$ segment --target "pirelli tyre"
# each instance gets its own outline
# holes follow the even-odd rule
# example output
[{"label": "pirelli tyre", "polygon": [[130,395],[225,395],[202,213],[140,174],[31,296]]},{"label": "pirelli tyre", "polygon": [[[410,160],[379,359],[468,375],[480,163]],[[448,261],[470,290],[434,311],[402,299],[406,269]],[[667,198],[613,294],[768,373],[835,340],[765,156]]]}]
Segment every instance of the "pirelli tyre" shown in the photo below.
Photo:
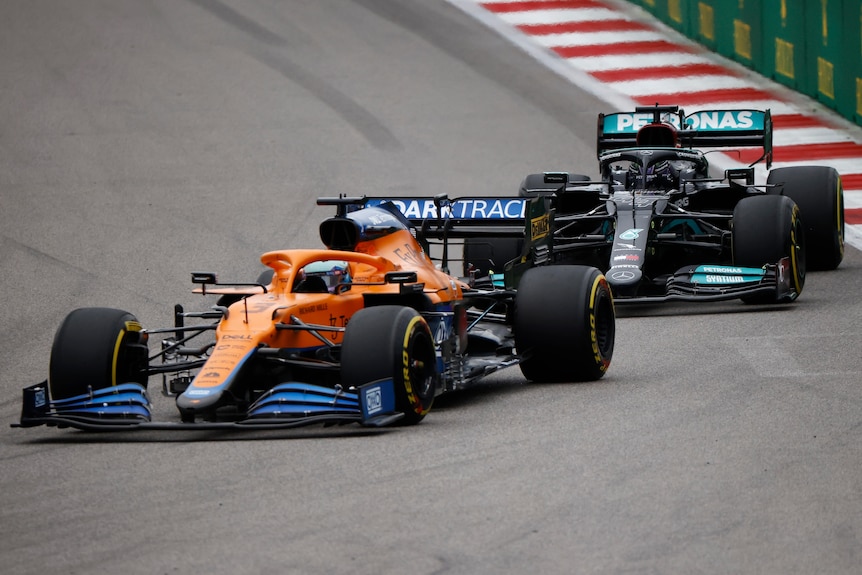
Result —
[{"label": "pirelli tyre", "polygon": [[527,379],[539,382],[573,382],[597,380],[605,374],[612,359],[615,336],[615,316],[611,290],[603,274],[595,267],[572,265],[538,267],[528,270],[521,279],[515,301],[513,324],[517,352],[521,357],[520,368]]},{"label": "pirelli tyre", "polygon": [[393,378],[396,401],[396,409],[404,414],[403,424],[411,425],[420,422],[431,408],[437,389],[438,379],[434,341],[427,322],[415,309],[401,306],[383,305],[362,309],[352,316],[345,331],[341,352],[341,384],[348,388],[387,378]]},{"label": "pirelli tyre", "polygon": [[831,270],[837,268],[844,256],[844,235],[845,231],[843,191],[841,177],[834,168],[823,166],[796,166],[775,169],[770,172],[766,183],[772,186],[767,188],[769,195],[781,195],[789,197],[799,206],[801,219],[804,225],[807,256],[806,262],[809,270]]},{"label": "pirelli tyre", "polygon": [[801,293],[805,282],[806,266],[805,234],[800,217],[800,209],[792,199],[785,196],[765,195],[745,198],[738,202],[734,210],[733,219],[732,247],[734,264],[743,267],[759,268],[767,264],[774,264],[786,257],[790,258],[790,281],[792,292],[783,296],[778,294],[750,296],[742,298],[745,303],[785,303],[795,300]]},{"label": "pirelli tyre", "polygon": [[464,265],[464,276],[469,276],[471,271],[478,277],[487,277],[490,272],[503,273],[505,264],[520,256],[523,246],[523,238],[491,237],[487,238],[465,238],[463,257]]},{"label": "pirelli tyre", "polygon": [[55,334],[50,357],[48,383],[50,397],[54,400],[64,399],[123,383],[136,382],[146,387],[147,381],[148,358],[147,337],[135,316],[125,311],[108,308],[81,308],[71,312],[63,321]]},{"label": "pirelli tyre", "polygon": [[[554,193],[559,189],[559,185],[545,183],[545,177],[544,173],[528,174],[521,183],[518,192],[519,197],[526,198],[532,198],[541,195],[546,195]],[[591,180],[588,176],[580,174],[569,174],[569,182],[581,182]]]}]

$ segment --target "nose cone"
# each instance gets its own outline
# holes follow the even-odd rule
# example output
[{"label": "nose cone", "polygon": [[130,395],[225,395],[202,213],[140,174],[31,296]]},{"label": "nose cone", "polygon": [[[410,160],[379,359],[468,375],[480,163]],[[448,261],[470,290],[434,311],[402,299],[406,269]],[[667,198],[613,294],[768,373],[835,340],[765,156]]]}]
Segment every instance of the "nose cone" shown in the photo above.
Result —
[{"label": "nose cone", "polygon": [[642,278],[642,271],[635,265],[630,267],[611,267],[605,275],[614,295],[634,295]]},{"label": "nose cone", "polygon": [[176,404],[183,421],[194,421],[196,416],[206,416],[211,414],[219,405],[222,394],[222,390],[218,389],[201,389],[189,388],[177,397]]}]

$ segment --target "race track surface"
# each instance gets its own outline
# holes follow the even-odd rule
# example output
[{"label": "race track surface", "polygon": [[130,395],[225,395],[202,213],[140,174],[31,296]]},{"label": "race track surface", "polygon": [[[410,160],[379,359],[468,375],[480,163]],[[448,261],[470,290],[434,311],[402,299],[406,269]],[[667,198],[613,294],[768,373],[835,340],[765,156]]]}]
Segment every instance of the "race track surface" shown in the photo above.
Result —
[{"label": "race track surface", "polygon": [[[782,307],[751,307],[736,302],[618,309],[616,353],[607,378],[591,384],[534,385],[510,368],[475,389],[443,398],[417,427],[380,430],[317,427],[284,432],[91,434],[59,429],[11,429],[20,412],[20,388],[45,379],[53,333],[68,311],[85,305],[129,309],[149,328],[170,325],[174,303],[199,310],[215,302],[192,294],[189,271],[212,270],[223,280],[253,280],[260,270],[259,255],[272,249],[319,246],[317,223],[331,212],[313,202],[322,195],[509,195],[527,172],[568,170],[595,175],[595,114],[619,109],[617,95],[573,82],[462,6],[439,0],[348,0],[328,2],[253,0],[5,0],[0,7],[0,350],[0,566],[8,574],[333,573],[857,573],[862,560],[862,302],[862,253],[851,246],[837,271],[810,274],[799,301]],[[154,377],[150,389],[161,418],[176,416]]]}]

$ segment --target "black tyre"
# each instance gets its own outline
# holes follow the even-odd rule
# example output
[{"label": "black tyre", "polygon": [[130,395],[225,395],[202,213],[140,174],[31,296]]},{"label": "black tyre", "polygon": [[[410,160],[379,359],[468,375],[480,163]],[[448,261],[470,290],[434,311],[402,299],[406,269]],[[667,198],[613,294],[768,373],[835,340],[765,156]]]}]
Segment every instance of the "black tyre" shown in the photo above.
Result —
[{"label": "black tyre", "polygon": [[54,337],[50,360],[48,381],[50,397],[55,400],[67,398],[88,393],[89,389],[102,389],[122,383],[135,382],[147,386],[148,352],[146,336],[134,315],[121,310],[106,308],[81,308],[70,313],[60,326]]},{"label": "black tyre", "polygon": [[784,257],[789,257],[791,265],[791,286],[795,293],[781,297],[777,294],[768,296],[760,296],[741,298],[747,303],[777,303],[794,301],[802,291],[805,279],[806,266],[805,234],[800,218],[800,210],[793,200],[784,196],[767,195],[745,198],[736,205],[733,216],[732,250],[734,264],[743,267],[759,268],[767,264],[774,264]]},{"label": "black tyre", "polygon": [[[556,192],[560,186],[556,184],[549,184],[544,182],[544,173],[528,174],[521,183],[519,187],[518,196],[524,198],[530,198],[545,194],[550,194]],[[591,181],[588,176],[580,174],[569,174],[569,182]]]},{"label": "black tyre", "polygon": [[561,265],[532,268],[525,273],[520,282],[515,302],[514,317],[514,332],[517,350],[522,359],[520,365],[522,372],[527,379],[540,382],[591,381],[599,379],[606,373],[612,358],[615,336],[615,316],[611,292],[604,275],[594,267]]},{"label": "black tyre", "polygon": [[768,189],[768,194],[783,195],[790,198],[799,206],[801,219],[804,225],[807,256],[807,265],[809,270],[834,270],[844,258],[844,235],[845,231],[843,190],[840,176],[834,168],[823,166],[797,166],[773,169],[770,173],[766,183],[776,186]]},{"label": "black tyre", "polygon": [[491,271],[502,274],[506,263],[520,256],[523,246],[523,238],[466,238],[463,250],[464,276],[468,276],[472,265],[476,277],[486,277]]},{"label": "black tyre", "polygon": [[428,325],[423,317],[414,309],[401,306],[383,305],[363,309],[352,316],[345,331],[341,352],[341,384],[348,388],[390,377],[393,379],[396,399],[396,409],[404,414],[401,424],[413,425],[421,421],[431,408],[436,392],[438,379],[434,341]]}]

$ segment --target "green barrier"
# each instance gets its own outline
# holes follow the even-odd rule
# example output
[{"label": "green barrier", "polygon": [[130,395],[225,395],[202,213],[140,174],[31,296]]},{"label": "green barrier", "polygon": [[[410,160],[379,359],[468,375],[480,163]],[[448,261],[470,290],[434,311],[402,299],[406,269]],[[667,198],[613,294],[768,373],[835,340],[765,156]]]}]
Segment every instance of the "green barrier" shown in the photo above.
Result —
[{"label": "green barrier", "polygon": [[862,125],[862,0],[629,0],[648,11],[663,22],[719,54],[732,59],[765,76],[815,99]]},{"label": "green barrier", "polygon": [[637,4],[651,13],[666,24],[686,35],[690,35],[692,18],[691,13],[692,5],[690,1],[686,0],[633,0],[633,3]]},{"label": "green barrier", "polygon": [[844,0],[841,22],[842,38],[838,51],[840,55],[838,59],[838,67],[840,76],[836,90],[838,111],[862,126],[862,0]]},{"label": "green barrier", "polygon": [[805,16],[807,0],[763,0],[763,73],[780,83],[784,84],[801,92],[811,95],[810,80],[806,72],[806,57]]},{"label": "green barrier", "polygon": [[759,1],[734,0],[730,6],[728,0],[698,0],[690,3],[692,16],[690,28],[693,32],[691,37],[719,54],[737,61],[759,72],[763,71],[762,29],[761,22],[761,6]]},{"label": "green barrier", "polygon": [[844,6],[840,0],[808,0],[807,5],[808,12],[806,36],[808,40],[807,59],[807,69],[811,75],[815,97],[825,104],[840,111],[851,111],[853,107],[853,87],[849,72],[851,62],[846,53],[842,54],[844,30],[843,21]]}]

